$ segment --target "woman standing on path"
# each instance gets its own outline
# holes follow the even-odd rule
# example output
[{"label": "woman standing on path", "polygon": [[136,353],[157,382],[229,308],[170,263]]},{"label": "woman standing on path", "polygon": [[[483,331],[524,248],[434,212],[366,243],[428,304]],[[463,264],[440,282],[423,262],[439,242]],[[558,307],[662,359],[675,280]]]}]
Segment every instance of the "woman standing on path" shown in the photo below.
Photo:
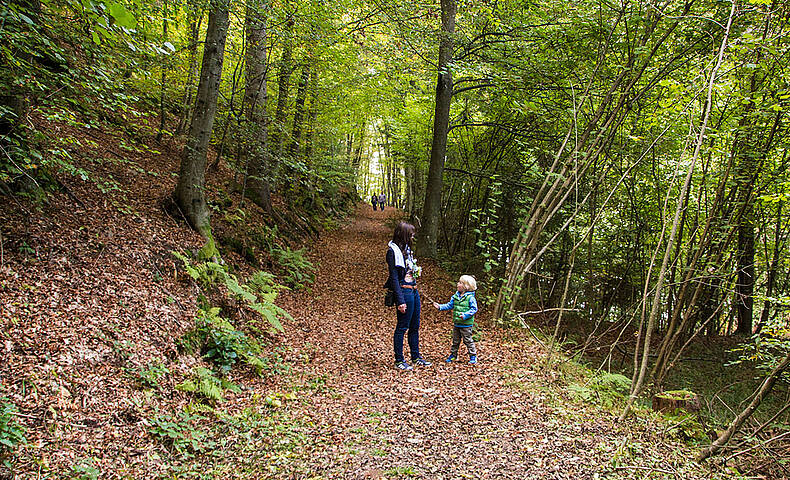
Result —
[{"label": "woman standing on path", "polygon": [[397,321],[393,339],[395,360],[395,367],[401,370],[411,370],[412,366],[405,361],[403,350],[403,342],[407,332],[408,341],[412,363],[419,366],[431,366],[430,362],[425,361],[421,356],[419,350],[420,296],[416,286],[416,279],[419,275],[421,269],[416,265],[411,248],[411,244],[415,235],[415,226],[405,222],[400,222],[394,230],[392,241],[389,242],[386,257],[389,273],[385,287],[392,289],[395,293],[397,309]]}]

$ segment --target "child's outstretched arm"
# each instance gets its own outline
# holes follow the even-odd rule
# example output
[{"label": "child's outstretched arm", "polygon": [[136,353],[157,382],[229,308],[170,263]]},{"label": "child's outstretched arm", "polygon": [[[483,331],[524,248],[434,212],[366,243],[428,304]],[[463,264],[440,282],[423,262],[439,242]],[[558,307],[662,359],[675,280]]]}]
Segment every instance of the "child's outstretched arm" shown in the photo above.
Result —
[{"label": "child's outstretched arm", "polygon": [[434,302],[434,307],[441,311],[449,310],[453,308],[454,302],[454,300],[451,296],[450,302],[449,302],[445,304],[441,304]]}]

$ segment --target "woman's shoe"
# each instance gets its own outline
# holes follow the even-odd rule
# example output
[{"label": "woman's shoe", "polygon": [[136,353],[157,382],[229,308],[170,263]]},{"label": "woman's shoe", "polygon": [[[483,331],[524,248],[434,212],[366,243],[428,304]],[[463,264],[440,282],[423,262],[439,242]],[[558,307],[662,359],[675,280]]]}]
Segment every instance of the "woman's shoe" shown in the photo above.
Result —
[{"label": "woman's shoe", "polygon": [[422,358],[417,358],[412,361],[414,365],[423,367],[427,367],[432,365],[432,363],[427,361]]},{"label": "woman's shoe", "polygon": [[413,368],[413,367],[404,361],[400,362],[396,362],[395,367],[397,369],[406,371],[414,369]]},{"label": "woman's shoe", "polygon": [[450,363],[456,360],[457,358],[457,356],[452,354],[450,356],[449,355],[445,361],[446,363]]},{"label": "woman's shoe", "polygon": [[470,357],[469,364],[473,364],[471,365],[477,364],[477,356],[475,355],[470,355]]}]

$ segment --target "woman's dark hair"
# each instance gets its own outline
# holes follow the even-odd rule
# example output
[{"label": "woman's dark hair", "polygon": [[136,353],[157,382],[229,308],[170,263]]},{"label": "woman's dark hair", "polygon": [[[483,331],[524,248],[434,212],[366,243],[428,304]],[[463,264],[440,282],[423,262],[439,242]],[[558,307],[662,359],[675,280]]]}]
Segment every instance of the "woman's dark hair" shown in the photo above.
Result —
[{"label": "woman's dark hair", "polygon": [[394,231],[392,241],[394,243],[403,251],[407,245],[411,247],[411,242],[415,232],[415,228],[412,224],[405,222],[399,222]]}]

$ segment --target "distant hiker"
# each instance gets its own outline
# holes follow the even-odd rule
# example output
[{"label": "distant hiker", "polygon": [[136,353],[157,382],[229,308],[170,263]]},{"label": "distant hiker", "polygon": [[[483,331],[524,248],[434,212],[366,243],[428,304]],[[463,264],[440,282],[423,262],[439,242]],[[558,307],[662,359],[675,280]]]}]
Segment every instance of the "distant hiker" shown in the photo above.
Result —
[{"label": "distant hiker", "polygon": [[404,335],[407,335],[412,363],[418,366],[428,366],[432,365],[421,357],[419,350],[420,303],[420,296],[416,286],[416,278],[421,274],[421,268],[417,265],[412,252],[411,245],[415,235],[415,226],[405,222],[400,222],[395,229],[386,254],[386,260],[388,267],[388,279],[384,286],[394,290],[397,308],[396,315],[397,320],[393,338],[395,362],[395,368],[402,370],[412,370],[412,366],[405,361],[403,350]]},{"label": "distant hiker", "polygon": [[374,193],[371,198],[371,202],[374,212],[377,208],[378,196]]},{"label": "distant hiker", "polygon": [[444,304],[433,302],[433,306],[441,311],[452,310],[453,330],[453,337],[450,354],[446,360],[449,363],[457,359],[461,339],[463,339],[468,351],[470,364],[477,364],[477,359],[476,348],[472,336],[474,316],[478,309],[475,294],[477,287],[476,280],[471,275],[462,275],[459,279],[457,285],[457,292],[453,295],[448,303]]},{"label": "distant hiker", "polygon": [[380,206],[380,210],[384,211],[384,207],[386,202],[386,197],[384,193],[381,193],[378,197],[378,202]]}]

